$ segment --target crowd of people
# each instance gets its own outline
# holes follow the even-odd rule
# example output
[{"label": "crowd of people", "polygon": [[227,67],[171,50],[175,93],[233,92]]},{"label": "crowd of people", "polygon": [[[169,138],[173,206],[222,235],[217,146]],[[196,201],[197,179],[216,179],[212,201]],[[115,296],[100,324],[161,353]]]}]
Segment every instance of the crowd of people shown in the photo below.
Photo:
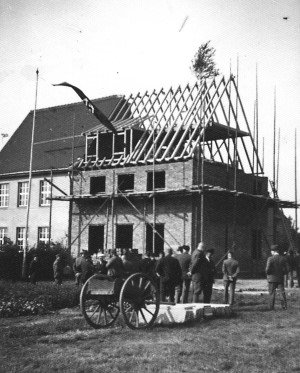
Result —
[{"label": "crowd of people", "polygon": [[[190,255],[190,247],[186,245],[179,246],[175,252],[169,247],[163,252],[159,253],[158,260],[153,253],[148,252],[142,257],[131,250],[113,250],[107,255],[101,252],[91,256],[87,250],[83,250],[75,260],[73,266],[76,286],[83,285],[94,273],[111,276],[115,278],[123,278],[137,272],[143,273],[149,276],[160,289],[160,301],[171,303],[199,303],[201,298],[201,303],[210,303],[215,279],[217,272],[213,258],[214,250],[205,246],[204,242],[200,242],[195,250]],[[295,273],[300,287],[300,254],[295,255],[293,251],[289,251],[282,256],[278,245],[271,245],[271,255],[267,261],[266,267],[269,295],[269,308],[274,309],[276,289],[280,290],[282,308],[286,310],[287,306],[285,291],[285,286],[294,287]],[[224,288],[224,303],[232,306],[234,302],[236,282],[240,271],[238,262],[234,257],[234,253],[228,250],[227,255],[222,264],[222,268]],[[53,266],[53,277],[56,284],[61,285],[65,271],[61,255],[57,254]],[[37,279],[38,265],[38,259],[35,255],[29,266],[29,278],[34,285]]]},{"label": "crowd of people", "polygon": [[[91,257],[87,251],[83,251],[75,261],[73,268],[75,275],[75,281],[76,285],[83,284],[93,273],[97,273],[111,276],[116,278],[127,276],[134,273],[139,272],[146,274],[156,283],[160,290],[160,301],[171,303],[186,303],[191,302],[196,303],[200,302],[200,297],[203,293],[202,303],[210,303],[212,294],[213,286],[216,275],[216,268],[212,257],[215,250],[206,248],[205,244],[201,241],[191,256],[190,251],[190,247],[187,245],[179,246],[175,252],[169,247],[156,258],[153,253],[148,252],[140,259],[134,256],[130,251],[113,250],[106,258],[104,253],[100,253]],[[233,254],[229,251],[228,256],[223,265],[225,296],[224,301],[232,305],[234,301],[234,293],[236,281],[239,271],[239,266],[237,261],[233,258]]]}]

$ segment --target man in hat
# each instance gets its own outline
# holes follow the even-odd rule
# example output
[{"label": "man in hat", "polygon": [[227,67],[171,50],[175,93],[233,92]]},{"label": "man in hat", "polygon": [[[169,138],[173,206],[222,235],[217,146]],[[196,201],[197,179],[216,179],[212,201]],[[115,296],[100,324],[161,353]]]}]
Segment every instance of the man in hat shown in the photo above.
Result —
[{"label": "man in hat", "polygon": [[197,247],[196,250],[193,251],[191,259],[191,265],[190,272],[187,274],[191,274],[192,281],[193,287],[193,303],[198,303],[199,301],[199,297],[202,291],[203,291],[202,270],[202,265],[205,259],[205,246],[204,242],[200,242]]},{"label": "man in hat", "polygon": [[225,304],[228,304],[232,306],[234,302],[234,298],[235,288],[237,278],[239,271],[239,264],[237,260],[233,258],[233,253],[230,251],[228,251],[226,260],[224,260],[222,268],[224,285],[225,295]]},{"label": "man in hat", "polygon": [[202,264],[201,271],[202,275],[201,277],[203,292],[203,303],[210,303],[212,294],[214,279],[215,279],[216,271],[215,265],[212,259],[212,257],[214,253],[214,249],[207,249],[205,253],[205,259]]},{"label": "man in hat", "polygon": [[82,276],[81,269],[81,263],[84,259],[85,253],[88,251],[84,250],[82,251],[81,251],[79,255],[75,260],[74,264],[73,265],[73,269],[75,276],[75,284],[78,285],[81,283],[81,274]]},{"label": "man in hat", "polygon": [[270,310],[274,309],[276,290],[278,288],[280,292],[281,296],[281,300],[282,308],[285,309],[287,308],[287,304],[284,286],[284,277],[288,272],[288,265],[286,259],[282,256],[280,254],[279,250],[279,246],[275,244],[271,246],[271,256],[268,258],[266,266],[266,272],[268,284],[269,296],[269,306]]},{"label": "man in hat", "polygon": [[107,270],[106,267],[107,261],[105,259],[105,254],[103,253],[99,253],[98,256],[97,261],[94,267],[95,267],[95,271],[100,274],[107,274]]}]

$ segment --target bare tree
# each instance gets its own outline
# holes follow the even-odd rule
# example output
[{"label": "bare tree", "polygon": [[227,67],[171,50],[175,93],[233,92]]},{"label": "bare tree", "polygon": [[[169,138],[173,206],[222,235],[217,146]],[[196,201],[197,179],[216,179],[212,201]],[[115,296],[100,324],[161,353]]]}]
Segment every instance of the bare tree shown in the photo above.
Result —
[{"label": "bare tree", "polygon": [[207,42],[202,44],[199,48],[192,61],[191,71],[192,69],[192,71],[196,76],[198,80],[209,78],[220,74],[218,69],[216,69],[214,60],[215,50],[214,48],[210,46],[210,41]]}]

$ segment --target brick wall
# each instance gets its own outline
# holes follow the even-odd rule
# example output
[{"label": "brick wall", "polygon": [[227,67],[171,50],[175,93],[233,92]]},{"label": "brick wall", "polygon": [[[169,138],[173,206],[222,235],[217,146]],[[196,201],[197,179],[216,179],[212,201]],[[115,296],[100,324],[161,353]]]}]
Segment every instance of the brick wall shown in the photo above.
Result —
[{"label": "brick wall", "polygon": [[[253,259],[252,250],[252,229],[267,229],[267,209],[264,200],[260,201],[244,197],[235,197],[218,193],[206,192],[204,196],[204,240],[208,247],[215,248],[215,261],[220,263],[218,268],[220,272],[222,259],[227,249],[231,248],[234,241],[236,245],[235,255],[240,262],[242,272],[248,276],[256,276],[263,272],[266,258],[268,254],[268,244],[262,239],[262,255],[260,259]],[[115,196],[113,204],[111,199],[103,197],[98,199],[84,200],[74,205],[72,228],[73,239],[78,236],[73,248],[75,254],[81,249],[88,249],[88,224],[99,224],[104,225],[106,249],[111,249],[115,243],[115,231],[111,228],[117,224],[133,224],[133,247],[141,253],[145,252],[145,233],[146,222],[153,223],[153,211],[152,198],[146,197],[130,197],[131,204],[123,197]],[[188,194],[172,195],[158,195],[155,200],[156,212],[156,223],[164,224],[165,249],[169,246],[174,248],[185,243],[194,249],[200,239],[200,228],[201,194]],[[75,185],[75,193],[88,194],[90,189],[90,177],[106,175],[106,192],[111,193],[113,189],[113,179],[117,180],[117,175],[134,173],[135,177],[134,191],[139,192],[146,192],[147,180],[147,172],[152,172],[152,165],[85,172],[78,176]],[[165,164],[159,164],[154,167],[156,171],[166,170],[166,189],[181,189],[192,184],[195,177],[195,160]],[[226,175],[226,165],[212,164],[206,163],[205,168],[206,182],[225,187]],[[242,189],[250,191],[253,184],[253,178],[248,175],[244,175],[239,171],[240,185],[244,185]],[[112,223],[112,208],[114,219]]]}]

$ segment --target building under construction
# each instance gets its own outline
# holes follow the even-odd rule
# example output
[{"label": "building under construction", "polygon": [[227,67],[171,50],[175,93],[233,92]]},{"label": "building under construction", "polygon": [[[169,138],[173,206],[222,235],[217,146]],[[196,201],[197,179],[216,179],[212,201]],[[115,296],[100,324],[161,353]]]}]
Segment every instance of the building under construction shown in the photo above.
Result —
[{"label": "building under construction", "polygon": [[269,245],[273,243],[273,221],[272,214],[275,204],[268,192],[268,178],[263,176],[263,170],[238,91],[234,76],[227,80],[223,77],[209,81],[197,82],[192,86],[174,88],[121,97],[109,118],[118,133],[113,133],[101,124],[84,132],[86,146],[84,156],[77,159],[73,166],[73,183],[71,195],[54,197],[55,199],[72,201],[72,250],[77,253],[84,248],[92,253],[101,250],[107,251],[112,248],[137,249],[140,254],[150,250],[156,254],[168,246],[175,249],[180,245],[189,245],[194,249],[199,241],[204,241],[209,248],[214,248],[216,261],[221,260],[228,249],[233,249],[241,265],[242,272],[249,275],[257,275],[263,272],[265,260],[269,253]]},{"label": "building under construction", "polygon": [[[167,247],[176,248],[182,244],[190,245],[193,251],[199,241],[204,241],[208,247],[215,249],[215,262],[221,261],[227,250],[233,249],[244,274],[254,276],[263,272],[266,258],[275,236],[274,213],[280,207],[292,207],[287,203],[271,197],[268,192],[268,179],[264,176],[256,145],[251,132],[234,77],[230,76],[228,80],[223,77],[203,81],[183,87],[155,90],[126,97],[119,95],[93,100],[93,104],[110,120],[116,131],[111,131],[96,119],[82,103],[78,103],[37,110],[35,115],[31,111],[0,153],[0,245],[9,237],[22,250],[40,243],[48,243],[66,238],[74,256],[84,249],[92,253],[102,250],[107,252],[113,248],[136,249],[140,254],[151,251],[157,254]],[[30,144],[32,144],[32,163],[30,167]],[[32,167],[32,186],[28,181]],[[33,130],[33,117],[36,123]]]}]

